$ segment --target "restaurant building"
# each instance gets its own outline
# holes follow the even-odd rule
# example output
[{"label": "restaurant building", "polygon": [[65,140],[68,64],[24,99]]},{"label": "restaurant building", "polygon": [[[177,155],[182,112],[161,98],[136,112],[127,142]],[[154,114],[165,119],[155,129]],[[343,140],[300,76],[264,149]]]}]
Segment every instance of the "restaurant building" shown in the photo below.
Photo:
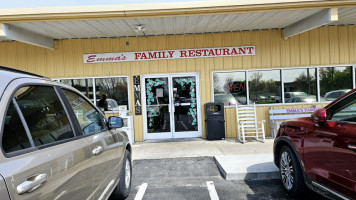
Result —
[{"label": "restaurant building", "polygon": [[267,120],[266,135],[271,135],[268,125],[269,109],[323,107],[332,97],[326,98],[327,93],[342,92],[355,87],[356,47],[356,2],[352,0],[331,1],[321,0],[272,0],[264,1],[258,0],[244,1],[213,1],[157,4],[100,6],[9,9],[0,10],[0,22],[2,26],[0,33],[0,65],[27,71],[46,76],[77,88],[94,103],[98,102],[103,94],[107,94],[109,107],[108,115],[118,115],[121,105],[126,105],[130,116],[128,119],[134,130],[134,140],[181,138],[198,137],[206,138],[204,105],[209,102],[223,102],[225,106],[225,129],[227,138],[237,138],[235,104],[256,104],[258,120]]}]

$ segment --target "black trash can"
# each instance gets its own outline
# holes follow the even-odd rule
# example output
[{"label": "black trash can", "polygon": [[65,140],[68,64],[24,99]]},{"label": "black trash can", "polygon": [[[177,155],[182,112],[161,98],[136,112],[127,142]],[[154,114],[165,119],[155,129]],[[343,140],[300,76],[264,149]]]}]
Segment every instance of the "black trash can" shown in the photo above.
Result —
[{"label": "black trash can", "polygon": [[206,120],[205,118],[206,126],[206,136],[207,140],[220,140],[225,139],[225,131],[224,108],[224,104],[222,103],[207,103],[205,106]]}]

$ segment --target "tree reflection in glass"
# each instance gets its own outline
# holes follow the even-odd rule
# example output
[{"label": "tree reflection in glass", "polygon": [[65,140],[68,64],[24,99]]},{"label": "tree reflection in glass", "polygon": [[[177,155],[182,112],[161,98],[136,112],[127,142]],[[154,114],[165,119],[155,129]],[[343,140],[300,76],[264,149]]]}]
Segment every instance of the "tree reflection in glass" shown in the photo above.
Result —
[{"label": "tree reflection in glass", "polygon": [[[333,92],[339,92],[340,96],[350,89],[352,89],[352,67],[350,66],[347,66],[343,67],[324,67],[319,69],[320,87],[320,96],[325,97],[328,93]],[[334,97],[334,99],[336,98],[338,97]]]},{"label": "tree reflection in glass", "polygon": [[257,104],[281,103],[281,83],[280,70],[267,70],[261,71],[263,70],[259,71],[251,71],[248,73],[249,77],[249,91],[250,99],[256,103]]},{"label": "tree reflection in glass", "polygon": [[81,93],[87,97],[93,102],[94,102],[93,91],[93,82],[92,78],[85,78],[83,79],[64,79],[60,80],[60,82],[73,87],[80,91]]},{"label": "tree reflection in glass", "polygon": [[246,72],[236,71],[238,72],[217,72],[213,73],[213,78],[214,98],[214,102],[220,102],[225,104],[223,105],[233,105],[237,104],[239,105],[241,104],[246,105],[247,103],[246,80]]},{"label": "tree reflection in glass", "polygon": [[285,103],[309,102],[316,102],[317,100],[317,94],[316,73],[316,69],[314,68],[309,68],[307,69],[287,69],[283,70],[284,88],[284,97]]},{"label": "tree reflection in glass", "polygon": [[95,78],[95,86],[97,103],[101,98],[102,94],[107,94],[108,96],[107,102],[108,102],[110,109],[114,111],[117,110],[119,105],[126,105],[128,110],[129,108],[128,95],[128,84],[127,77],[110,77],[106,78]]}]

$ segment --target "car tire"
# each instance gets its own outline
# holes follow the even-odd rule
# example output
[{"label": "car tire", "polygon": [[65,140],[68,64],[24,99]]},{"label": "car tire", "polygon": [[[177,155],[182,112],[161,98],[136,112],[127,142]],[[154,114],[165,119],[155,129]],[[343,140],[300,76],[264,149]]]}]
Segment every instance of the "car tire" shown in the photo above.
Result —
[{"label": "car tire", "polygon": [[280,176],[282,183],[283,186],[287,193],[292,196],[297,196],[301,197],[307,195],[310,191],[305,182],[301,167],[298,160],[296,156],[289,146],[283,146],[281,149],[279,157],[279,166]]},{"label": "car tire", "polygon": [[109,200],[126,199],[129,195],[131,187],[132,173],[132,167],[131,156],[128,150],[125,150],[125,153],[119,182],[110,197]]}]

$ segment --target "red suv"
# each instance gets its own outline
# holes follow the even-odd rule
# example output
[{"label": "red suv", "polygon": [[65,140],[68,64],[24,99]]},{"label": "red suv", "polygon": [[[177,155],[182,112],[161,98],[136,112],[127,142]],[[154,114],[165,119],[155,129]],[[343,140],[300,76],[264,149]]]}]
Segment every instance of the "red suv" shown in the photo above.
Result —
[{"label": "red suv", "polygon": [[279,130],[274,143],[274,162],[280,170],[280,174],[283,185],[288,194],[295,196],[302,196],[309,192],[309,188],[331,199],[356,199],[356,89],[355,89],[337,99],[325,107],[314,112],[310,117],[302,118],[282,123]]}]

